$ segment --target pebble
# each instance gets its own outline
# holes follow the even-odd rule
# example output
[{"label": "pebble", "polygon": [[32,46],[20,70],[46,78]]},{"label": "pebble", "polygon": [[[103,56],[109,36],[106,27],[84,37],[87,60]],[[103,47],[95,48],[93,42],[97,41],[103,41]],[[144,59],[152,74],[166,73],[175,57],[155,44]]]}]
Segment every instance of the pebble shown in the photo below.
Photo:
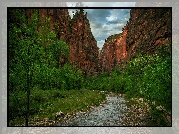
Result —
[{"label": "pebble", "polygon": [[73,116],[67,120],[67,122],[62,121],[56,125],[61,126],[73,126],[71,125],[80,126],[121,126],[121,122],[118,121],[121,120],[124,110],[126,109],[125,100],[123,97],[118,97],[120,96],[113,94],[115,93],[111,93],[106,95],[107,100],[103,102],[106,102],[102,104],[99,106],[91,106],[90,110],[83,113],[79,112],[78,111],[77,116]]},{"label": "pebble", "polygon": [[[153,119],[152,118],[152,117],[149,116],[149,112],[150,108],[148,106],[144,107],[140,107],[139,104],[134,104],[130,106],[127,109],[126,113],[124,115],[123,124],[126,124],[123,126],[145,126],[146,122]],[[137,100],[136,98],[132,98],[131,100],[135,100],[141,104],[142,103],[146,104],[142,98],[140,98]]]},{"label": "pebble", "polygon": [[[64,115],[63,112],[57,112],[58,117],[60,117],[57,121],[49,120],[50,119],[45,117],[43,121],[39,121],[35,123],[31,123],[31,126],[145,126],[145,122],[146,122],[152,119],[148,114],[148,112],[150,108],[147,106],[142,108],[135,104],[128,107],[125,104],[126,100],[122,97],[119,97],[123,95],[116,95],[112,93],[111,93],[107,95],[107,99],[104,103],[97,107],[95,106],[91,106],[90,110],[88,110],[84,112],[81,111],[77,113]],[[139,102],[144,100],[140,98]],[[132,99],[136,100],[135,98]]]}]

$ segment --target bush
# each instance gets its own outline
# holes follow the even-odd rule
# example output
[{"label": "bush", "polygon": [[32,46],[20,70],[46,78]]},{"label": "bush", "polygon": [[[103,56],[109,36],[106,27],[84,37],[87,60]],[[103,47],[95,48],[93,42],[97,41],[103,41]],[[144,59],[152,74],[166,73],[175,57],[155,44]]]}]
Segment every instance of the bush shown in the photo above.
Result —
[{"label": "bush", "polygon": [[[158,52],[152,55],[146,55],[138,57],[130,61],[125,71],[125,75],[127,75],[126,79],[126,83],[125,90],[128,98],[137,97],[142,97],[150,101],[149,105],[152,108],[150,112],[153,117],[155,118],[158,123],[160,126],[162,121],[163,123],[163,118],[160,118],[167,113],[170,113],[171,109],[171,54],[169,50],[165,47],[164,46],[160,48],[156,51]],[[158,106],[163,106],[165,110],[164,111],[160,111],[155,108]]]}]

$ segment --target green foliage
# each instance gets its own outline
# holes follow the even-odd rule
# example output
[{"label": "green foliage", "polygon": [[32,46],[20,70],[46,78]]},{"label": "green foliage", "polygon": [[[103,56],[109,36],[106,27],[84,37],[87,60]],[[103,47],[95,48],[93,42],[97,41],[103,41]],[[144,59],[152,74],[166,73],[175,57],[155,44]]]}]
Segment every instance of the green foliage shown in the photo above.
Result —
[{"label": "green foliage", "polygon": [[84,13],[84,9],[79,9],[81,13]]},{"label": "green foliage", "polygon": [[115,34],[111,37],[108,38],[106,42],[110,43],[111,42],[112,42],[116,39],[120,37],[121,33],[119,34]]},{"label": "green foliage", "polygon": [[48,56],[48,62],[51,67],[58,67],[59,62],[59,58],[63,58],[67,60],[67,59],[69,55],[69,49],[68,45],[64,42],[60,40],[55,40],[57,41],[54,41],[48,45],[47,45],[46,49],[46,53]]},{"label": "green foliage", "polygon": [[[67,61],[69,54],[69,49],[68,45],[60,40],[56,40],[56,34],[50,30],[50,21],[47,17],[45,23],[38,21],[42,16],[37,15],[37,10],[35,10],[31,19],[27,20],[24,10],[17,9],[10,11],[11,15],[14,14],[17,19],[13,21],[13,16],[10,16],[9,21],[10,19],[9,28],[9,49],[12,55],[9,64],[9,102],[13,103],[16,96],[20,97],[16,99],[16,103],[10,106],[10,119],[21,116],[26,114],[27,110],[27,96],[26,96],[28,89],[32,90],[35,87],[39,87],[40,89],[47,90],[53,89],[53,88],[61,90],[80,89],[81,87],[81,82],[83,81],[82,76],[82,72],[74,67],[67,64],[62,67],[63,68],[58,68],[59,60],[61,57]],[[33,114],[34,98],[33,100],[30,95],[31,102],[30,103],[30,114]],[[19,96],[20,93],[24,96]],[[39,28],[37,31],[37,27]]]},{"label": "green foliage", "polygon": [[[163,45],[161,48],[159,48],[156,54],[150,55],[140,56],[130,61],[125,72],[128,76],[126,78],[126,85],[125,87],[126,93],[129,98],[132,97],[142,97],[150,101],[149,105],[150,105],[151,109],[150,113],[156,120],[159,126],[160,125],[164,125],[160,123],[163,122],[163,115],[170,113],[171,109],[171,79],[171,53],[166,46]],[[158,106],[163,106],[165,110],[159,110],[155,108]]]},{"label": "green foliage", "polygon": [[[39,119],[41,122],[44,118],[48,118],[51,120],[55,120],[55,116],[56,112],[62,111],[65,114],[72,114],[80,110],[84,111],[90,108],[91,105],[98,105],[103,101],[105,100],[105,95],[101,94],[97,91],[92,91],[83,89],[76,91],[78,90],[68,90],[70,91],[64,90],[59,90],[55,89],[47,90],[41,90],[40,87],[36,86],[31,90],[31,103],[30,107],[32,116],[29,117],[29,121],[36,123],[35,117]],[[21,126],[24,122],[23,117],[24,119],[23,113],[27,112],[26,111],[26,102],[20,100],[26,100],[26,94],[23,92],[19,92],[15,94],[18,99],[18,103],[16,100],[15,96],[12,95],[14,94],[10,94],[11,103],[9,104],[13,105],[10,107],[13,112],[10,113],[12,113],[12,117],[15,117],[13,121],[13,125],[17,125]],[[22,106],[19,110],[19,102]]]},{"label": "green foliage", "polygon": [[73,20],[79,16],[79,13],[77,9],[74,15],[73,13],[73,17],[72,20]]},{"label": "green foliage", "polygon": [[62,85],[61,89],[66,90],[74,89],[78,89],[79,90],[82,86],[81,87],[83,80],[82,75],[82,71],[79,70],[74,67],[70,66],[72,65],[66,64],[65,64],[63,68],[60,70],[61,80]]},{"label": "green foliage", "polygon": [[[112,91],[118,93],[125,93],[128,99],[133,98],[144,98],[145,100],[149,100],[149,105],[151,108],[150,113],[156,121],[159,126],[166,125],[171,125],[163,118],[164,116],[169,115],[170,117],[171,107],[171,54],[170,50],[165,46],[163,45],[162,47],[158,49],[156,53],[151,55],[142,55],[140,54],[127,63],[125,70],[124,69],[122,73],[117,66],[110,74],[110,76],[105,72],[101,73],[99,77],[90,76],[86,78],[85,87],[88,89],[94,89],[108,91]],[[160,106],[164,107],[164,110],[159,110],[155,107]]]},{"label": "green foliage", "polygon": [[79,17],[80,14],[84,14],[84,9],[80,9],[76,10],[75,14],[73,16],[72,20],[78,17]]},{"label": "green foliage", "polygon": [[[164,123],[163,115],[170,113],[171,109],[171,53],[165,45],[158,49],[157,53],[150,55],[142,55],[140,54],[127,63],[125,70],[121,71],[119,67],[117,67],[109,74],[103,71],[98,77],[92,76],[82,77],[82,71],[71,65],[67,62],[63,66],[59,68],[59,59],[61,58],[67,61],[69,54],[69,47],[65,42],[56,39],[56,33],[50,31],[50,19],[46,18],[46,23],[39,21],[41,17],[35,9],[31,20],[27,20],[24,10],[18,9],[10,10],[9,27],[9,49],[12,56],[9,61],[9,114],[10,120],[18,117],[19,118],[25,116],[27,109],[26,107],[27,101],[26,95],[29,88],[31,92],[30,97],[30,116],[38,113],[40,108],[44,109],[47,108],[46,112],[57,112],[51,103],[61,104],[60,108],[63,109],[63,101],[66,105],[63,112],[68,112],[71,110],[78,110],[86,108],[91,104],[98,104],[105,98],[98,95],[95,100],[94,98],[97,93],[89,90],[97,90],[112,91],[118,93],[125,93],[128,98],[141,97],[149,101],[149,104],[151,108],[150,114],[155,118],[158,125],[168,125],[167,122]],[[68,96],[67,94],[72,92],[82,98],[80,101],[76,100],[78,97],[69,98],[64,101],[62,100]],[[159,110],[155,108],[158,106],[162,106],[166,110]],[[74,15],[78,16],[78,12]],[[59,98],[56,100],[52,99],[54,98]],[[43,117],[47,116],[43,113]],[[120,36],[119,34],[114,37]],[[92,97],[94,100],[91,100]]]}]

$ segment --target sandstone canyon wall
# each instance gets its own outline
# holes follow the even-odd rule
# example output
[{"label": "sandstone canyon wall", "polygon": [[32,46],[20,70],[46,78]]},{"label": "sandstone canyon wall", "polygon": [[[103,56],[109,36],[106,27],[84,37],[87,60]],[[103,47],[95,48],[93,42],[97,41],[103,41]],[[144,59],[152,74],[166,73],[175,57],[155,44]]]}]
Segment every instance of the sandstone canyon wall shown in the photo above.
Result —
[{"label": "sandstone canyon wall", "polygon": [[148,53],[152,53],[156,51],[157,46],[159,46],[163,44],[167,44],[171,43],[171,17],[171,10],[169,9],[132,9],[131,12],[129,22],[127,23],[128,31],[126,39],[127,46],[128,56],[131,57],[138,53],[142,53],[143,54]]},{"label": "sandstone canyon wall", "polygon": [[[70,51],[69,59],[68,59],[71,64],[77,67],[83,71],[84,76],[89,75],[97,75],[99,69],[98,64],[98,52],[99,48],[97,47],[97,43],[92,33],[90,28],[90,24],[86,14],[85,14],[83,10],[77,11],[72,19],[71,18],[69,14],[68,9],[39,9],[38,13],[43,16],[44,16],[44,19],[40,20],[44,22],[46,17],[50,18],[50,29],[52,30],[56,30],[57,34],[57,38],[65,42],[69,45]],[[33,15],[32,10],[33,9],[26,9],[28,17],[29,19]],[[59,62],[60,65],[64,64],[64,59],[60,59]]]},{"label": "sandstone canyon wall", "polygon": [[[70,49],[69,62],[77,67],[83,71],[84,76],[89,75],[96,75],[103,71],[110,72],[117,66],[124,64],[126,60],[134,56],[138,53],[143,53],[141,54],[149,53],[153,53],[156,49],[156,47],[161,45],[162,43],[169,44],[171,40],[171,9],[164,8],[162,9],[153,8],[151,9],[131,9],[130,14],[129,20],[126,25],[123,29],[121,33],[109,36],[105,41],[102,51],[97,47],[97,43],[92,33],[90,28],[90,24],[86,14],[81,10],[75,13],[74,18],[73,16],[72,20],[69,14],[68,9],[62,8],[56,9],[39,9],[38,13],[43,16],[50,18],[50,29],[57,31],[57,38],[67,43]],[[32,9],[26,9],[28,18],[30,18],[33,14]],[[62,59],[59,60],[59,65],[62,65],[66,62]],[[45,19],[40,20],[45,22]]]},{"label": "sandstone canyon wall", "polygon": [[167,9],[163,8],[165,9],[132,9],[131,8],[129,21],[128,21],[121,34],[116,34],[120,36],[113,35],[107,38],[106,42],[105,42],[99,57],[101,69],[103,71],[111,72],[114,68],[116,64],[118,66],[123,64],[127,59],[131,58],[137,54],[148,54],[153,53],[155,52],[157,47],[162,45],[163,44],[169,44],[171,48],[171,9]]},{"label": "sandstone canyon wall", "polygon": [[70,54],[69,59],[71,63],[79,68],[83,71],[84,75],[97,75],[98,69],[98,52],[99,48],[97,46],[97,42],[94,37],[91,31],[90,26],[89,20],[87,18],[87,14],[84,14],[83,11],[78,11],[80,12],[76,12],[75,16],[73,18],[70,23],[71,33],[68,41],[66,42],[69,44],[70,48]]},{"label": "sandstone canyon wall", "polygon": [[[69,37],[66,35],[69,35],[68,28],[68,21],[70,18],[70,16],[67,9],[39,9],[38,12],[42,17],[40,21],[43,22],[45,22],[46,18],[50,18],[50,30],[52,31],[56,31],[57,33],[57,38],[66,42],[69,39],[64,37]],[[33,9],[27,9],[26,12],[29,19],[33,16]],[[38,31],[40,28],[39,26]],[[58,27],[60,28],[57,28]]]},{"label": "sandstone canyon wall", "polygon": [[99,57],[100,57],[99,62],[101,69],[102,72],[105,71],[109,73],[110,72],[116,67],[114,66],[117,66],[124,62],[125,58],[127,54],[126,47],[126,37],[127,31],[126,27],[122,30],[124,31],[120,34],[117,34],[109,36],[105,42]]}]

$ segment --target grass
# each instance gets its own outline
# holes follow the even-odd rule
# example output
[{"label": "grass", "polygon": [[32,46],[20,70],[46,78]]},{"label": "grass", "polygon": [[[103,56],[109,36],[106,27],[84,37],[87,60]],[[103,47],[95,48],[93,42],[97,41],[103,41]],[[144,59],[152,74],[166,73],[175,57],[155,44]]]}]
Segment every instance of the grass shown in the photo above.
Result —
[{"label": "grass", "polygon": [[108,42],[109,43],[114,41],[114,39],[118,39],[116,38],[120,37],[121,33],[119,34],[115,34],[110,37],[108,37],[106,42]]},{"label": "grass", "polygon": [[[38,121],[37,120],[37,119],[41,121],[45,118],[47,118],[50,120],[55,120],[55,116],[57,112],[61,111],[65,114],[72,114],[78,111],[84,111],[90,108],[90,106],[94,105],[98,105],[103,101],[105,100],[105,95],[99,92],[100,91],[83,89],[79,90],[69,90],[63,91],[55,89],[49,90],[39,90],[36,89],[31,92],[31,104],[30,108],[32,112],[34,108],[35,110],[34,114],[30,115],[29,120],[29,121],[34,122]],[[13,120],[11,120],[11,125],[15,126],[17,125],[18,126],[25,123],[25,118],[23,117],[18,117]],[[21,95],[25,96],[26,95],[21,94]]]}]

